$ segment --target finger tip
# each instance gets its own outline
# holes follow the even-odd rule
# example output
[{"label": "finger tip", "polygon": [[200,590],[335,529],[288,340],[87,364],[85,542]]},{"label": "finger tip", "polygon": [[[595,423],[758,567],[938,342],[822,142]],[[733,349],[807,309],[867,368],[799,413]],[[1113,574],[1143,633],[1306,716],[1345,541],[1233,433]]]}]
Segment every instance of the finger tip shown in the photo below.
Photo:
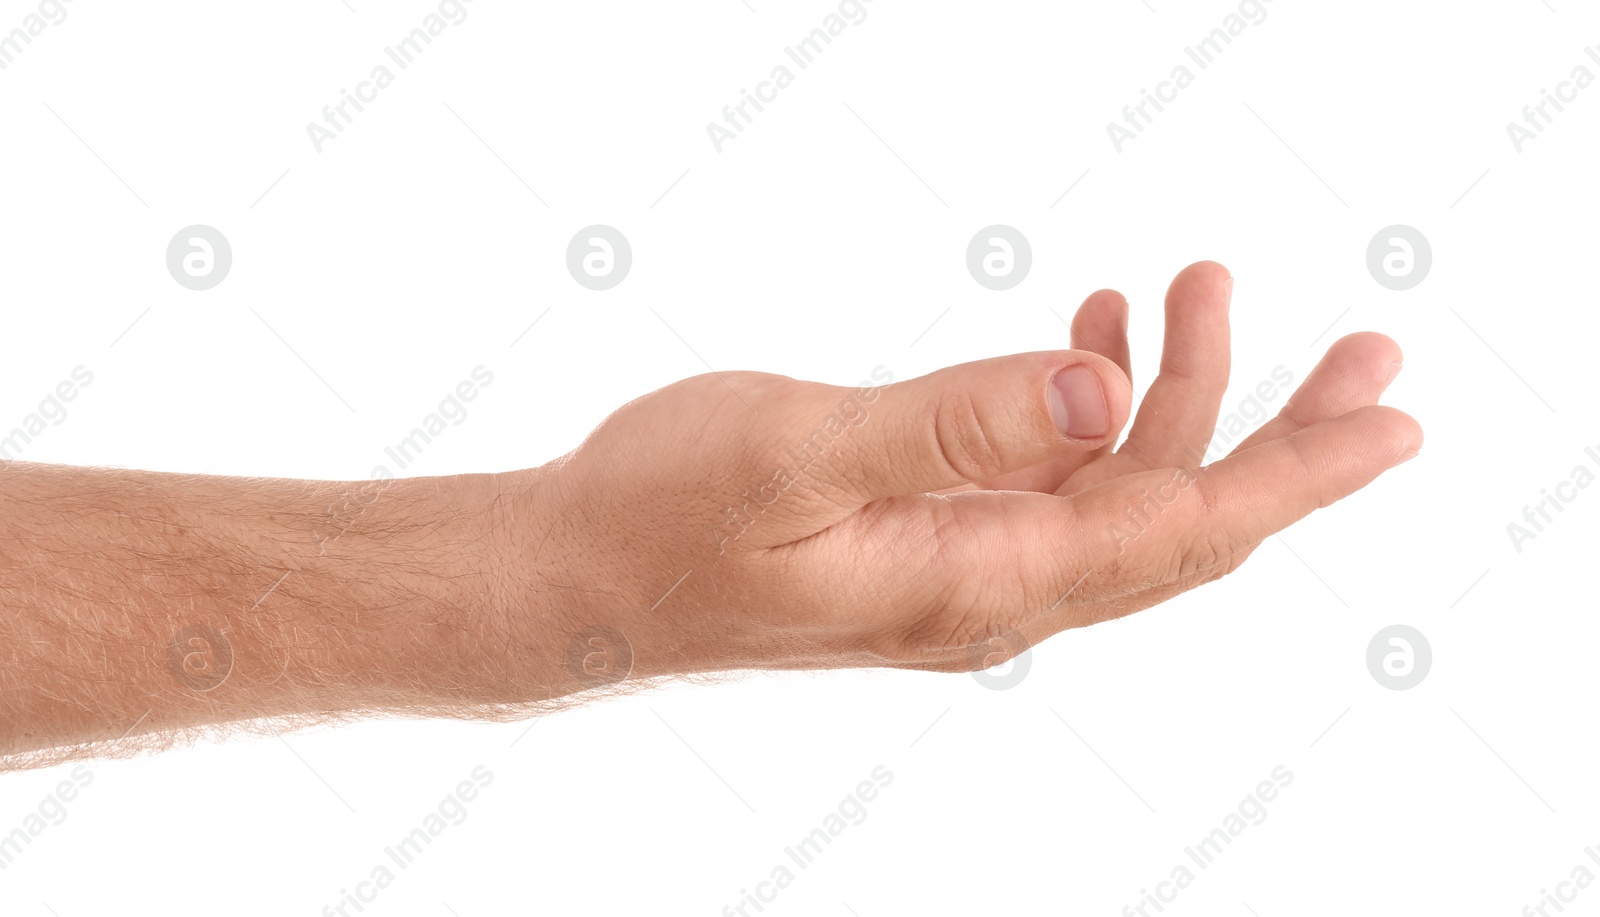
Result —
[{"label": "finger tip", "polygon": [[1397,343],[1387,336],[1377,332],[1359,331],[1341,337],[1330,346],[1321,363],[1346,386],[1354,386],[1374,400],[1393,382],[1403,368],[1403,353]]},{"label": "finger tip", "polygon": [[1069,360],[1061,366],[1061,370],[1079,366],[1092,372],[1098,383],[1104,404],[1106,421],[1103,434],[1091,437],[1074,437],[1089,445],[1098,446],[1114,441],[1128,422],[1132,412],[1132,383],[1116,362],[1100,354],[1090,351],[1069,351]]},{"label": "finger tip", "polygon": [[1169,288],[1167,301],[1170,308],[1186,305],[1192,308],[1195,304],[1210,305],[1225,310],[1230,306],[1233,287],[1233,277],[1226,267],[1215,261],[1198,261],[1186,267],[1176,275]]},{"label": "finger tip", "polygon": [[1184,268],[1180,273],[1179,277],[1191,277],[1221,284],[1226,283],[1231,284],[1233,277],[1228,268],[1219,262],[1208,260],[1202,260],[1193,263]]},{"label": "finger tip", "polygon": [[1133,389],[1131,380],[1115,362],[1106,359],[1106,366],[1102,373],[1102,379],[1105,386],[1106,403],[1110,422],[1109,437],[1114,440],[1126,426],[1132,416]]},{"label": "finger tip", "polygon": [[1112,289],[1100,289],[1088,295],[1076,312],[1072,325],[1075,330],[1082,328],[1085,324],[1110,319],[1113,325],[1119,324],[1125,326],[1128,306],[1127,300],[1119,291]]},{"label": "finger tip", "polygon": [[1406,412],[1389,406],[1373,405],[1366,409],[1374,418],[1376,429],[1373,441],[1392,456],[1396,465],[1420,452],[1424,442],[1424,432],[1420,422]]},{"label": "finger tip", "polygon": [[1419,451],[1423,445],[1425,440],[1425,436],[1423,428],[1419,422],[1408,414],[1403,414],[1409,423],[1408,430],[1408,440],[1412,451]]},{"label": "finger tip", "polygon": [[1353,351],[1373,362],[1403,363],[1403,353],[1398,343],[1388,336],[1379,332],[1363,330],[1350,333],[1339,338],[1329,350]]}]

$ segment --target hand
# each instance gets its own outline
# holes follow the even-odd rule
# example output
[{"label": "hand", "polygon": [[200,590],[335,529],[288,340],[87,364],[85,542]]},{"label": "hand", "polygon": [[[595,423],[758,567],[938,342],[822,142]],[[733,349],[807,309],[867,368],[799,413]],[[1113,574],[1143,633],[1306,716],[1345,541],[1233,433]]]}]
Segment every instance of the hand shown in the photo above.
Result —
[{"label": "hand", "polygon": [[[1072,322],[1072,350],[1022,354],[965,364],[899,383],[847,388],[752,372],[708,374],[679,382],[619,408],[575,452],[511,481],[515,563],[528,570],[524,606],[548,611],[516,615],[511,625],[543,691],[557,694],[617,678],[757,668],[884,666],[963,672],[992,665],[1057,632],[1141,610],[1235,570],[1261,540],[1356,490],[1418,451],[1423,435],[1413,418],[1375,403],[1401,366],[1397,345],[1379,334],[1354,334],[1335,343],[1281,411],[1224,459],[1202,467],[1229,373],[1228,305],[1233,280],[1222,266],[1204,261],[1180,272],[1168,291],[1162,363],[1123,445],[1114,445],[1131,412],[1126,301],[1112,290],[1090,295]],[[589,647],[625,656],[623,670],[589,668]]]}]

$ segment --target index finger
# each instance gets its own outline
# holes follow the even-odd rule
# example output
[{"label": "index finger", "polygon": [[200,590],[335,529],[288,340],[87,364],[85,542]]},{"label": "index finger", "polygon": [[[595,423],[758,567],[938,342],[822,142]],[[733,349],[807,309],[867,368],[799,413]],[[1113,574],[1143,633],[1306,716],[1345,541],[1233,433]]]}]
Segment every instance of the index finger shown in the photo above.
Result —
[{"label": "index finger", "polygon": [[1360,490],[1388,469],[1415,454],[1423,441],[1420,426],[1405,413],[1385,406],[1367,406],[1244,451],[1201,469],[1160,469],[1116,479],[1067,498],[1071,512],[1042,504],[1008,516],[1006,523],[1011,548],[1022,567],[1017,579],[1030,595],[1018,598],[1031,604],[1071,592],[1077,597],[1057,610],[1063,626],[1073,626],[1071,605],[1113,600],[1180,581],[1217,566],[1309,514]]}]

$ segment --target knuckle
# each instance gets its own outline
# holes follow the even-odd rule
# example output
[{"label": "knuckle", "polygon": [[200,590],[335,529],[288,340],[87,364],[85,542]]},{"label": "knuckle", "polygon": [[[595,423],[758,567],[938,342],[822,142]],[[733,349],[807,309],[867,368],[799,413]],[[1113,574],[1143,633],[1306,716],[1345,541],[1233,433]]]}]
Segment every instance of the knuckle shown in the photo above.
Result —
[{"label": "knuckle", "polygon": [[959,671],[970,672],[983,671],[1007,664],[1017,659],[1030,647],[1025,636],[1018,630],[1008,630],[1004,634],[993,636],[972,644],[968,647],[959,665]]},{"label": "knuckle", "polygon": [[1226,535],[1218,533],[1203,535],[1189,543],[1179,555],[1174,571],[1173,581],[1197,580],[1202,583],[1211,582],[1230,574],[1242,563],[1245,555]]},{"label": "knuckle", "polygon": [[1007,633],[1007,590],[995,578],[978,573],[993,566],[985,556],[953,568],[951,560],[972,549],[970,531],[960,516],[939,500],[929,505],[935,510],[918,529],[897,540],[904,576],[894,590],[910,599],[896,626],[886,636],[886,653],[902,663],[937,664],[942,670],[961,671],[970,663],[977,669],[999,664],[1006,647],[983,645]]},{"label": "knuckle", "polygon": [[1212,582],[1230,575],[1239,569],[1254,550],[1254,545],[1242,547],[1233,546],[1233,550],[1225,556],[1206,574],[1204,582]]},{"label": "knuckle", "polygon": [[965,601],[958,604],[946,603],[931,610],[906,631],[900,639],[901,652],[907,660],[924,660],[934,656],[943,659],[956,671],[975,671],[997,665],[1013,657],[1026,647],[1012,649],[998,615],[984,603]]},{"label": "knuckle", "polygon": [[947,671],[981,671],[1009,662],[1028,648],[1028,642],[1012,624],[1013,610],[1006,599],[1007,590],[972,579],[965,579],[905,629],[900,639],[902,650],[914,659],[940,659]]},{"label": "knuckle", "polygon": [[1164,574],[1165,583],[1175,583],[1200,578],[1218,567],[1231,553],[1222,539],[1212,533],[1206,532],[1184,541],[1171,553]]},{"label": "knuckle", "polygon": [[966,392],[952,391],[941,395],[934,413],[934,438],[943,460],[961,480],[974,481],[996,476],[1004,471],[1005,461],[999,442],[991,433],[976,401]]}]

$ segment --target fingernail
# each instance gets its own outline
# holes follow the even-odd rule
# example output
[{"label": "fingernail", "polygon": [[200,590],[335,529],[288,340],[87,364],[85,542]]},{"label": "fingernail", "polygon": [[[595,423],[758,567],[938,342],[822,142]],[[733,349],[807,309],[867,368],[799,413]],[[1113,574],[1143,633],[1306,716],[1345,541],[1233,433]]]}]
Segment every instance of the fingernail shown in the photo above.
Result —
[{"label": "fingernail", "polygon": [[1095,439],[1108,433],[1109,417],[1105,395],[1097,374],[1088,367],[1080,364],[1065,368],[1056,374],[1050,383],[1048,399],[1051,416],[1058,430],[1068,437],[1080,439]]},{"label": "fingernail", "polygon": [[1407,462],[1417,457],[1419,453],[1418,450],[1410,450],[1401,456],[1394,464],[1394,467]]}]

